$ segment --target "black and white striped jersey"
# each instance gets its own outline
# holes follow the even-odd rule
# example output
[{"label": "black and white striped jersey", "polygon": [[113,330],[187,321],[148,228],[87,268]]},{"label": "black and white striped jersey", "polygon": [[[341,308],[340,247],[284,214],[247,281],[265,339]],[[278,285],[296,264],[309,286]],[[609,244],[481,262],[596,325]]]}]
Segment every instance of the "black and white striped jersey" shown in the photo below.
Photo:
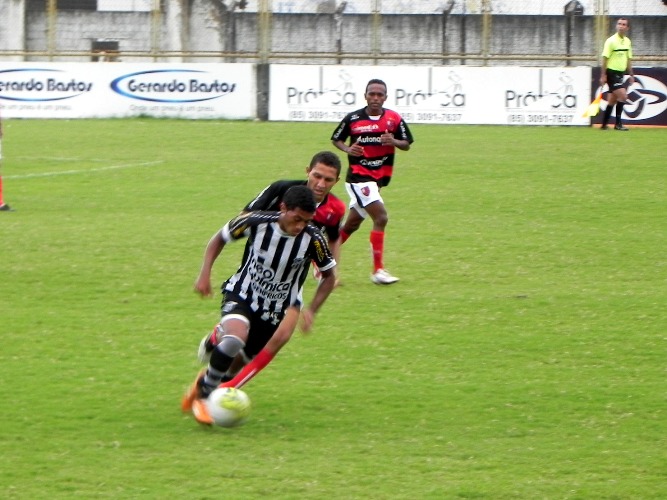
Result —
[{"label": "black and white striped jersey", "polygon": [[293,305],[299,307],[303,304],[303,285],[308,274],[311,259],[322,271],[332,269],[336,265],[325,238],[317,227],[309,223],[298,236],[292,236],[282,231],[279,226],[279,212],[252,212],[241,214],[230,221],[220,230],[219,235],[225,243],[247,237],[248,241],[243,261],[235,274],[223,283],[223,291],[231,292],[246,300],[253,311],[260,310],[281,313]]}]

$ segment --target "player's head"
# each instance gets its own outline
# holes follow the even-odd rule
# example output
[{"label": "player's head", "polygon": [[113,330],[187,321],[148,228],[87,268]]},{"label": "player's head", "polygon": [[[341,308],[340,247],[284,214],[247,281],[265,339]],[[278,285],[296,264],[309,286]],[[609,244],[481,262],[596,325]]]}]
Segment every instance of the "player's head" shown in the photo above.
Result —
[{"label": "player's head", "polygon": [[369,87],[372,85],[380,85],[384,88],[384,92],[386,96],[387,90],[387,86],[385,82],[383,80],[379,79],[371,79],[367,84],[365,93],[367,94],[369,91]]},{"label": "player's head", "polygon": [[316,209],[316,205],[313,192],[307,186],[301,185],[289,188],[283,197],[280,206],[281,215],[279,221],[280,228],[290,235],[295,236],[302,232],[306,226],[312,219]]},{"label": "player's head", "polygon": [[367,104],[367,111],[369,115],[376,116],[381,114],[383,105],[387,98],[387,86],[385,82],[379,79],[371,79],[367,84],[364,97],[365,97]]},{"label": "player's head", "polygon": [[316,203],[321,203],[326,196],[337,182],[338,182],[341,170],[341,163],[339,158],[335,153],[328,151],[323,151],[314,155],[306,171],[308,175],[307,185],[313,193]]},{"label": "player's head", "polygon": [[625,35],[629,29],[630,27],[629,19],[622,17],[617,20],[616,27],[618,33],[622,35]]}]

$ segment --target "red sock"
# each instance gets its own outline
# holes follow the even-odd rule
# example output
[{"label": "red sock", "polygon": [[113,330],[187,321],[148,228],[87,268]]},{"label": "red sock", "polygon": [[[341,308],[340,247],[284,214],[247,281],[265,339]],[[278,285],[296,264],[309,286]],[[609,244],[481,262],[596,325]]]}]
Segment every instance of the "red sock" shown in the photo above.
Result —
[{"label": "red sock", "polygon": [[341,229],[339,232],[339,234],[341,238],[341,243],[344,243],[349,239],[350,235]]},{"label": "red sock", "polygon": [[385,233],[381,231],[376,231],[374,230],[370,232],[370,239],[373,261],[374,268],[374,272],[384,267],[383,262],[384,238]]},{"label": "red sock", "polygon": [[231,380],[220,385],[220,387],[231,387],[240,388],[253,378],[258,373],[266,366],[270,363],[275,356],[265,349],[262,349],[252,361],[247,365]]}]

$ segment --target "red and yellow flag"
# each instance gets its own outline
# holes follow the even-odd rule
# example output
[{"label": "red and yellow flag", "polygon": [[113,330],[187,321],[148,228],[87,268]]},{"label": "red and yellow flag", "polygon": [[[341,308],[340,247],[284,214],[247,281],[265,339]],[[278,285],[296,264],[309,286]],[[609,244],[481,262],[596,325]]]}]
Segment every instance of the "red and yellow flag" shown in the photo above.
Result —
[{"label": "red and yellow flag", "polygon": [[602,91],[597,96],[586,109],[582,116],[583,118],[590,117],[594,117],[599,113],[602,96]]}]

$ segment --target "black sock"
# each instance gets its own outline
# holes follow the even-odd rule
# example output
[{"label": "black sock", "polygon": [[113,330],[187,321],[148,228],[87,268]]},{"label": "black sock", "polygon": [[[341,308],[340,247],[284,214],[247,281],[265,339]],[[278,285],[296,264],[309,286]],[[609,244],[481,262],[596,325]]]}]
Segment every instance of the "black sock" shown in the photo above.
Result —
[{"label": "black sock", "polygon": [[619,101],[616,105],[616,125],[621,127],[622,123],[622,118],[623,108],[625,103]]},{"label": "black sock", "polygon": [[231,364],[234,358],[229,356],[221,351],[219,348],[215,348],[212,353],[210,363],[205,375],[201,380],[200,389],[201,395],[206,398],[222,381],[227,370]]},{"label": "black sock", "polygon": [[608,105],[605,110],[604,113],[603,117],[602,126],[606,126],[608,123],[612,113],[613,107],[614,106]]}]

